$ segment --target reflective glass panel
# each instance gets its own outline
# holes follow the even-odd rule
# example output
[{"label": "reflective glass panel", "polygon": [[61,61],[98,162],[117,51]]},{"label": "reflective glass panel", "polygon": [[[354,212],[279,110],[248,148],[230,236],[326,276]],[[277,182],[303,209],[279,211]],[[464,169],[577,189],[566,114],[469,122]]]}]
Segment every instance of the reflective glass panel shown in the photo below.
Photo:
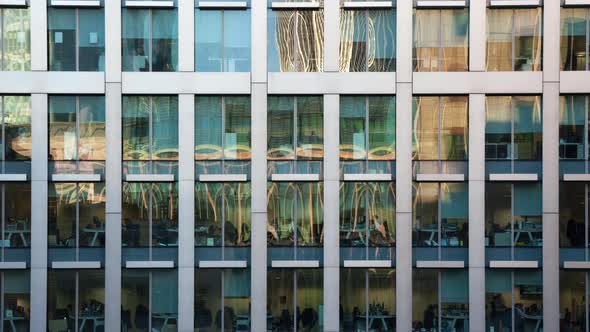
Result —
[{"label": "reflective glass panel", "polygon": [[588,321],[587,310],[587,304],[586,300],[587,296],[588,281],[586,272],[578,271],[572,271],[560,270],[559,277],[559,281],[560,287],[559,291],[560,297],[560,317],[562,317],[561,330],[575,332],[586,332]]},{"label": "reflective glass panel", "polygon": [[77,247],[77,233],[76,235],[77,226],[76,222],[77,218],[76,208],[78,196],[78,189],[75,183],[53,183],[49,185],[49,196],[48,242],[49,247]]},{"label": "reflective glass panel", "polygon": [[541,183],[515,183],[514,188],[514,246],[527,246],[542,247],[542,206]]},{"label": "reflective glass panel", "polygon": [[514,32],[515,36],[514,47],[514,57],[515,71],[537,71],[541,70],[542,47],[542,9],[540,7],[531,9],[518,9],[514,10]]},{"label": "reflective glass panel", "polygon": [[488,9],[487,14],[487,71],[510,71],[514,70],[513,52],[514,44],[514,16],[512,10]]},{"label": "reflective glass panel", "polygon": [[4,240],[4,247],[29,247],[31,244],[30,240],[31,238],[31,188],[30,184],[20,183],[6,183],[2,185],[4,191],[5,207]]},{"label": "reflective glass panel", "polygon": [[561,159],[574,159],[581,160],[585,159],[585,123],[587,122],[588,102],[586,96],[572,95],[560,96],[560,105],[559,150],[559,155]]},{"label": "reflective glass panel", "polygon": [[441,97],[440,102],[440,149],[440,160],[466,160],[468,148],[468,102],[467,97],[459,96]]},{"label": "reflective glass panel", "polygon": [[314,96],[312,97],[297,97],[297,157],[303,159],[321,159],[323,156],[323,98]]},{"label": "reflective glass panel", "polygon": [[147,9],[128,9],[122,8],[122,65],[123,71],[150,71],[150,11]]},{"label": "reflective glass panel", "polygon": [[396,129],[396,104],[395,97],[380,96],[368,97],[369,125],[369,146],[368,159],[372,160],[395,159]]},{"label": "reflective glass panel", "polygon": [[123,135],[123,160],[148,160],[150,157],[150,105],[150,98],[145,96],[133,97],[124,96],[123,99],[123,117],[122,121]]},{"label": "reflective glass panel", "polygon": [[413,118],[413,160],[435,160],[439,159],[439,131],[440,127],[439,104],[439,97],[414,97]]},{"label": "reflective glass panel", "polygon": [[152,52],[152,71],[176,71],[176,68],[178,60],[178,22],[176,10],[151,10],[152,28],[151,34]]},{"label": "reflective glass panel", "polygon": [[588,54],[587,50],[588,44],[588,9],[584,8],[561,8],[561,70],[579,71],[583,70],[587,70]]},{"label": "reflective glass panel", "polygon": [[225,114],[224,159],[229,160],[247,160],[251,158],[251,147],[250,149],[251,134],[250,96],[228,96],[224,97],[225,107]]},{"label": "reflective glass panel", "polygon": [[31,138],[31,102],[29,96],[3,96],[4,127],[5,135],[4,156],[5,160],[13,161],[18,160],[30,160],[32,147]]},{"label": "reflective glass panel", "polygon": [[437,270],[413,269],[412,278],[413,295],[412,302],[412,311],[413,331],[424,331],[431,332],[438,331],[439,309],[439,295],[438,276],[439,272]]},{"label": "reflective glass panel", "polygon": [[486,96],[486,124],[485,135],[486,139],[485,158],[489,160],[508,160],[512,159],[512,120],[513,116],[512,105],[512,98],[509,96]]},{"label": "reflective glass panel", "polygon": [[541,96],[513,96],[514,110],[514,139],[515,159],[524,160],[540,160],[542,152],[542,125]]},{"label": "reflective glass panel", "polygon": [[104,36],[104,14],[103,9],[78,9],[78,24],[79,34],[78,38],[79,48],[79,59],[78,70],[83,71],[104,71],[105,65],[105,56],[104,45],[105,41]]},{"label": "reflective glass panel", "polygon": [[105,247],[105,220],[106,189],[104,183],[78,183],[79,197],[79,222],[78,228],[79,232],[79,241],[81,247]]},{"label": "reflective glass panel", "polygon": [[2,8],[0,12],[2,16],[2,38],[0,38],[2,42],[2,64],[1,69],[5,71],[29,71],[31,66],[30,43],[31,43],[30,30],[30,18],[29,9],[17,8]]},{"label": "reflective glass panel", "polygon": [[468,71],[469,18],[469,11],[466,9],[456,9],[454,10],[441,10],[441,25],[442,29],[441,36],[441,71]]},{"label": "reflective glass panel", "polygon": [[268,99],[268,118],[267,122],[268,128],[268,148],[267,157],[269,160],[274,159],[292,159],[295,157],[294,144],[294,97],[280,97],[270,96]]},{"label": "reflective glass panel", "polygon": [[6,271],[1,274],[2,277],[3,287],[3,324],[4,331],[10,331],[13,327],[18,331],[29,331],[30,307],[30,287],[31,283],[30,278],[30,272],[26,271]]},{"label": "reflective glass panel", "polygon": [[586,235],[586,222],[585,224],[587,207],[586,202],[586,184],[582,182],[565,182],[561,181],[559,193],[568,193],[559,195],[559,216],[560,224],[559,228],[560,232],[560,247],[585,247]]},{"label": "reflective glass panel", "polygon": [[508,332],[512,331],[513,311],[512,313],[513,303],[513,282],[512,273],[509,271],[504,271],[488,269],[486,271],[485,283],[486,295],[485,301],[486,305],[486,331]]},{"label": "reflective glass panel", "polygon": [[51,96],[49,106],[49,148],[50,160],[76,160],[78,157],[77,126],[77,101],[75,96]]},{"label": "reflective glass panel", "polygon": [[486,246],[504,247],[508,247],[512,245],[511,235],[512,229],[512,185],[505,183],[495,183],[491,182],[486,184],[485,214],[486,222],[485,226],[486,230],[486,237],[485,242]]},{"label": "reflective glass panel", "polygon": [[340,99],[340,159],[363,159],[367,156],[366,131],[366,98],[353,96],[342,96]]},{"label": "reflective glass panel", "polygon": [[178,158],[178,111],[178,101],[177,97],[165,96],[153,96],[152,98],[152,150],[152,159],[157,160],[177,160]]},{"label": "reflective glass panel", "polygon": [[48,7],[49,61],[50,70],[57,71],[75,71],[77,68],[76,60],[77,56],[77,35],[76,28],[77,22],[76,13],[76,9],[68,9]]},{"label": "reflective glass panel", "polygon": [[218,96],[198,96],[196,99],[195,126],[195,160],[205,160],[209,159],[214,160],[221,159],[222,155],[222,119],[223,115],[222,108],[222,97]]},{"label": "reflective glass panel", "polygon": [[105,104],[104,97],[100,96],[79,96],[79,112],[78,117],[79,125],[79,138],[78,151],[80,160],[105,160],[106,156],[105,145]]}]

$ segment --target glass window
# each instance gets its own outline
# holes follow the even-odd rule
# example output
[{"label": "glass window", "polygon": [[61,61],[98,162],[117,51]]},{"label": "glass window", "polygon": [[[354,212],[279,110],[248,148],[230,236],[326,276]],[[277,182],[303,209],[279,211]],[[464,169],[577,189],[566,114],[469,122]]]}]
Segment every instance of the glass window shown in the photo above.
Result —
[{"label": "glass window", "polygon": [[249,160],[251,157],[251,150],[250,146],[251,136],[251,122],[250,97],[246,96],[198,96],[195,101],[196,105],[195,118],[195,160]]},{"label": "glass window", "polygon": [[413,269],[413,288],[412,311],[413,332],[456,331],[469,331],[469,288],[465,286],[469,284],[468,277],[468,272],[464,270],[427,270]]},{"label": "glass window", "polygon": [[586,155],[587,137],[588,128],[586,127],[588,122],[588,107],[589,103],[588,96],[580,95],[568,95],[566,96],[560,96],[560,123],[559,155],[560,159],[577,160],[582,160],[587,159]]},{"label": "glass window", "polygon": [[485,207],[486,217],[486,246],[495,247],[542,247],[542,203],[541,184],[536,182],[532,183],[498,183],[490,182],[486,184],[486,203]]},{"label": "glass window", "polygon": [[340,17],[340,72],[386,72],[395,71],[396,61],[396,12],[394,9],[384,10],[348,10],[342,9]]},{"label": "glass window", "polygon": [[496,331],[500,332],[519,331],[528,332],[541,331],[543,326],[543,295],[542,272],[533,270],[529,271],[502,271],[487,269],[485,279],[486,287],[486,331]]},{"label": "glass window", "polygon": [[28,8],[0,8],[0,70],[5,71],[29,71],[31,67],[30,40],[30,16]]},{"label": "glass window", "polygon": [[105,283],[103,270],[83,270],[79,271],[57,270],[49,270],[47,278],[47,326],[49,332],[72,331],[93,331],[104,328],[105,324],[104,314],[105,302],[105,296],[104,287]]},{"label": "glass window", "polygon": [[340,159],[347,160],[390,160],[395,159],[395,148],[396,118],[395,97],[379,96],[360,97],[352,96],[342,96],[340,102]]},{"label": "glass window", "polygon": [[50,96],[49,103],[49,159],[54,161],[71,160],[105,160],[106,155],[105,140],[105,104],[103,96]]},{"label": "glass window", "polygon": [[466,160],[468,151],[468,98],[465,96],[422,96],[420,97],[414,97],[413,108],[413,160]]},{"label": "glass window", "polygon": [[541,96],[486,96],[486,160],[541,160],[542,146],[542,129]]},{"label": "glass window", "polygon": [[581,71],[588,70],[588,45],[589,31],[590,27],[588,26],[590,10],[587,8],[561,8],[561,70],[574,71]]},{"label": "glass window", "polygon": [[124,8],[122,11],[122,30],[123,36],[122,41],[123,71],[176,71],[178,60],[178,26],[177,13],[176,9],[130,9]]},{"label": "glass window", "polygon": [[0,280],[1,284],[0,288],[2,301],[0,311],[0,317],[3,322],[2,326],[4,331],[29,331],[30,325],[30,310],[31,306],[30,297],[30,271],[5,271],[0,274]]},{"label": "glass window", "polygon": [[417,183],[414,185],[413,242],[413,246],[424,247],[468,247],[468,204],[467,185],[464,183],[427,183]]},{"label": "glass window", "polygon": [[250,10],[218,10],[198,9],[195,10],[196,64],[196,71],[201,72],[249,72],[251,60],[250,23]]},{"label": "glass window", "polygon": [[122,274],[121,297],[121,322],[123,331],[139,332],[142,331],[176,331],[178,324],[178,273],[176,269],[170,270],[133,270],[123,269]]},{"label": "glass window", "polygon": [[588,285],[588,273],[580,271],[572,271],[560,270],[559,279],[560,287],[559,291],[560,297],[560,305],[561,331],[584,332],[587,330],[589,316],[587,299],[589,294]]},{"label": "glass window", "polygon": [[560,247],[566,247],[587,248],[588,244],[588,235],[590,230],[587,217],[590,207],[588,193],[588,188],[586,184],[582,182],[568,182],[560,181],[560,193],[568,193],[559,195],[559,209],[560,227],[559,225],[560,234],[559,239],[560,243]]},{"label": "glass window", "polygon": [[267,292],[267,321],[268,328],[274,331],[289,331],[293,332],[302,331],[322,331],[323,327],[323,277],[321,269],[308,269],[302,270],[280,269],[272,269],[268,271],[267,280],[267,288],[272,291]]},{"label": "glass window", "polygon": [[318,246],[323,244],[323,186],[321,182],[312,183],[298,182],[274,182],[269,184],[268,193],[268,222],[267,229],[269,245],[274,246]]},{"label": "glass window", "polygon": [[324,14],[322,9],[316,10],[283,10],[269,9],[268,14],[268,72],[322,72],[324,67],[323,56],[324,58]]},{"label": "glass window", "polygon": [[2,139],[4,147],[3,152],[0,159],[6,161],[30,161],[32,148],[31,135],[31,103],[30,96],[4,96],[0,95],[0,110],[2,113],[3,126],[2,127]]},{"label": "glass window", "polygon": [[250,298],[250,272],[248,269],[236,270],[228,269],[224,270],[210,269],[197,269],[195,276],[195,328],[199,331],[250,331],[250,311],[251,307]]},{"label": "glass window", "polygon": [[49,7],[48,12],[49,68],[53,71],[104,71],[105,60],[104,53],[104,46],[105,42],[104,33],[104,13],[102,8],[98,9],[85,9],[57,8]]},{"label": "glass window", "polygon": [[340,316],[341,328],[344,331],[395,331],[396,323],[396,309],[396,286],[395,288],[396,277],[394,269],[342,269],[340,273],[340,296],[341,318]]},{"label": "glass window", "polygon": [[468,9],[446,9],[442,10],[436,9],[419,9],[414,11],[414,71],[420,72],[455,71],[468,71],[468,57],[469,15]]},{"label": "glass window", "polygon": [[538,71],[542,70],[541,66],[542,60],[542,8],[511,9],[488,9],[487,14],[487,71]]},{"label": "glass window", "polygon": [[375,183],[360,183],[346,182],[340,185],[340,243],[341,247],[367,247],[385,247],[395,245],[395,183],[391,182]]}]

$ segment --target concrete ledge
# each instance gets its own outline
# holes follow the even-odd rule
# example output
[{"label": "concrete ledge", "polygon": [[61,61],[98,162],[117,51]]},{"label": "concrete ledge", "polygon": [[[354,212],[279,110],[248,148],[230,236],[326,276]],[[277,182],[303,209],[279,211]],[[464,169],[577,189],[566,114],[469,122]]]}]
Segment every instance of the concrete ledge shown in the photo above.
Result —
[{"label": "concrete ledge", "polygon": [[226,260],[208,261],[203,260],[199,261],[199,268],[247,268],[247,261],[243,260]]},{"label": "concrete ledge", "polygon": [[[319,9],[320,7],[320,3],[318,2],[282,2],[274,1],[271,5],[272,10],[273,9]],[[332,0],[327,0],[330,1]]]},{"label": "concrete ledge", "polygon": [[231,95],[236,94],[250,95],[250,73],[236,72],[209,73],[203,72],[122,72],[122,94],[145,94],[147,90],[152,94],[192,94],[207,95],[214,94],[219,95],[227,94]]},{"label": "concrete ledge", "polygon": [[276,268],[318,268],[319,266],[319,261],[317,260],[273,260],[271,264],[271,267]]},{"label": "concrete ledge", "polygon": [[272,174],[271,179],[272,181],[279,182],[308,182],[319,181],[319,174]]},{"label": "concrete ledge", "polygon": [[28,267],[27,266],[26,262],[0,262],[0,270],[16,270],[25,269]]},{"label": "concrete ledge", "polygon": [[590,180],[590,174],[564,174],[563,177],[563,181],[582,182],[589,182]]},{"label": "concrete ledge", "polygon": [[579,6],[590,5],[590,0],[565,0],[564,5],[565,6]]},{"label": "concrete ledge", "polygon": [[51,267],[53,269],[100,269],[101,267],[101,262],[99,261],[53,261]]},{"label": "concrete ledge", "polygon": [[344,94],[391,95],[395,94],[396,84],[396,76],[395,72],[319,72],[268,72],[268,94]]},{"label": "concrete ledge", "polygon": [[172,261],[126,261],[126,263],[125,267],[129,269],[163,269],[174,268],[174,262]]},{"label": "concrete ledge", "polygon": [[51,0],[51,6],[58,7],[100,7],[101,3],[97,0]]},{"label": "concrete ledge", "polygon": [[128,182],[173,182],[174,180],[174,175],[172,174],[129,174],[125,176],[125,181]]},{"label": "concrete ledge", "polygon": [[[125,7],[131,7],[152,8],[169,8],[174,7],[174,2],[172,1],[150,1],[130,0],[126,0],[125,3]],[[108,1],[110,0],[105,0]]]},{"label": "concrete ledge", "polygon": [[461,95],[472,94],[539,94],[543,92],[543,71],[531,72],[413,72],[413,94],[457,94]]},{"label": "concrete ledge", "polygon": [[363,174],[349,173],[343,175],[343,181],[358,182],[377,182],[392,181],[392,174],[387,173],[379,174]]},{"label": "concrete ledge", "polygon": [[[490,2],[490,6],[493,7],[507,7],[536,6],[540,6],[540,0],[491,0]],[[548,0],[551,1],[558,1],[556,0]]]},{"label": "concrete ledge", "polygon": [[247,174],[200,174],[198,180],[200,182],[246,182],[247,180]]},{"label": "concrete ledge", "polygon": [[525,173],[521,174],[515,173],[504,173],[506,174],[499,173],[489,174],[489,181],[497,181],[502,182],[500,181],[515,182],[531,182],[538,181],[538,174],[534,173]]},{"label": "concrete ledge", "polygon": [[417,7],[441,8],[458,7],[465,7],[466,5],[466,1],[464,0],[418,0],[416,6]]},{"label": "concrete ledge", "polygon": [[54,182],[100,182],[101,180],[101,175],[99,174],[52,174],[51,179]]},{"label": "concrete ledge", "polygon": [[27,6],[27,4],[26,0],[0,0],[0,6],[18,6],[23,7]]},{"label": "concrete ledge", "polygon": [[27,180],[27,174],[0,174],[0,182],[26,182]]},{"label": "concrete ledge", "polygon": [[389,260],[344,260],[343,265],[344,267],[349,268],[388,268],[392,267],[392,262]]},{"label": "concrete ledge", "polygon": [[520,269],[525,269],[538,268],[538,261],[516,261],[512,260],[508,261],[496,260],[491,260],[489,266],[491,268],[497,268]]},{"label": "concrete ledge", "polygon": [[463,174],[448,174],[441,173],[437,174],[417,174],[416,177],[416,181],[421,182],[461,182],[465,181],[465,175]]},{"label": "concrete ledge", "polygon": [[462,268],[466,267],[464,261],[428,261],[418,260],[416,263],[416,267],[419,268],[442,269],[448,269]]},{"label": "concrete ledge", "polygon": [[563,265],[564,269],[590,269],[590,262],[586,261],[565,261]]},{"label": "concrete ledge", "polygon": [[204,9],[221,9],[225,8],[230,9],[246,9],[247,7],[247,2],[245,1],[236,2],[226,1],[199,1],[198,3],[198,7]]},{"label": "concrete ledge", "polygon": [[0,73],[0,94],[32,94],[36,93],[47,94],[105,94],[105,72],[49,72],[33,71],[27,72],[5,71]]},{"label": "concrete ledge", "polygon": [[370,9],[374,8],[376,9],[389,8],[393,7],[393,2],[391,1],[365,1],[361,2],[357,1],[345,1],[342,6],[344,8],[349,9]]}]

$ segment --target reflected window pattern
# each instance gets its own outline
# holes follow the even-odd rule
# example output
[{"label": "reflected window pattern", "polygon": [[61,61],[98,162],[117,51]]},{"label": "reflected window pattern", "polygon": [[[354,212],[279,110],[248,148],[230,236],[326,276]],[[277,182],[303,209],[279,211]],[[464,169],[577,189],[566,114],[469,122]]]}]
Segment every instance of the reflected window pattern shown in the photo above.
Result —
[{"label": "reflected window pattern", "polygon": [[486,160],[502,160],[506,161],[523,160],[533,160],[540,161],[542,153],[542,123],[541,100],[541,96],[486,96],[486,141],[485,154]]},{"label": "reflected window pattern", "polygon": [[250,96],[197,96],[195,102],[196,106],[195,115],[195,160],[249,160],[251,157],[251,117]]},{"label": "reflected window pattern", "polygon": [[559,239],[560,247],[584,248],[588,248],[590,231],[590,227],[588,217],[590,210],[590,201],[588,185],[582,182],[568,182],[560,181],[560,193],[567,193],[567,195],[559,194]]},{"label": "reflected window pattern", "polygon": [[413,190],[413,246],[422,247],[468,247],[468,191],[467,184],[463,183],[414,183]]},{"label": "reflected window pattern", "polygon": [[195,189],[195,246],[246,246],[250,244],[251,236],[251,184],[238,182],[232,183],[205,183],[197,182]]},{"label": "reflected window pattern", "polygon": [[323,100],[321,96],[270,96],[268,99],[268,116],[267,120],[268,132],[268,149],[267,156],[268,160],[317,160],[323,158]]},{"label": "reflected window pattern", "polygon": [[[57,247],[68,248],[105,247],[105,221],[106,187],[104,183],[50,183],[48,191],[48,244],[49,248]],[[76,260],[80,254],[76,250]]]},{"label": "reflected window pattern", "polygon": [[49,97],[49,159],[53,161],[96,161],[105,160],[106,156],[105,137],[105,102],[103,96],[62,96],[54,95]]},{"label": "reflected window pattern", "polygon": [[588,95],[562,95],[560,98],[560,116],[559,139],[559,156],[561,160],[587,160],[588,156],[586,154],[588,150],[587,134],[590,129],[588,126],[589,121],[588,116],[590,101]]},{"label": "reflected window pattern", "polygon": [[0,319],[3,323],[2,324],[3,331],[29,331],[30,325],[30,310],[31,306],[30,293],[30,286],[31,284],[29,271],[4,271],[0,273],[0,296],[2,300],[0,303]]},{"label": "reflected window pattern", "polygon": [[466,160],[468,152],[468,96],[422,96],[413,98],[413,132],[412,136],[413,154],[413,160],[423,161],[434,160],[440,160],[444,161],[455,160]]},{"label": "reflected window pattern", "polygon": [[312,10],[278,10],[269,8],[268,13],[268,72],[322,72],[324,69],[324,14],[322,9]]},{"label": "reflected window pattern", "polygon": [[168,270],[135,270],[123,269],[122,274],[121,297],[121,330],[131,332],[158,331],[176,331],[178,324],[178,272],[176,269]]},{"label": "reflected window pattern", "polygon": [[344,331],[373,331],[378,332],[391,331],[395,331],[396,323],[396,289],[395,284],[396,280],[395,269],[341,269],[340,276],[340,296],[341,318],[340,316],[341,328]]},{"label": "reflected window pattern", "polygon": [[395,71],[396,63],[396,12],[394,9],[382,10],[356,10],[342,9],[340,15],[340,72],[390,72]]},{"label": "reflected window pattern", "polygon": [[30,49],[31,45],[30,26],[30,10],[27,8],[10,8],[0,8],[0,71],[30,71],[31,67],[31,53]]},{"label": "reflected window pattern", "polygon": [[588,329],[589,311],[587,299],[590,294],[588,286],[589,284],[588,273],[581,271],[574,271],[560,270],[559,279],[559,291],[560,297],[559,299],[560,307],[561,327],[563,331],[580,332],[584,332]]},{"label": "reflected window pattern", "polygon": [[2,127],[1,129],[3,148],[0,154],[1,160],[6,162],[11,161],[27,161],[31,160],[32,145],[31,134],[31,96],[0,95],[0,109],[2,117]]},{"label": "reflected window pattern", "polygon": [[64,8],[48,7],[48,14],[49,69],[52,71],[104,71],[105,63],[105,53],[104,10],[101,8]]},{"label": "reflected window pattern", "polygon": [[296,332],[299,331],[310,331],[314,332],[323,330],[323,271],[320,269],[307,269],[303,270],[283,269],[270,269],[267,274],[267,289],[274,290],[271,292],[267,292],[267,326],[274,331]]},{"label": "reflected window pattern", "polygon": [[353,96],[340,96],[340,160],[391,160],[395,159],[396,129],[396,109],[394,96],[369,96],[365,97]]},{"label": "reflected window pattern", "polygon": [[486,331],[504,332],[517,331],[530,332],[541,331],[543,327],[543,297],[542,272],[534,270],[526,271],[503,271],[488,269],[486,271],[485,282],[486,294],[485,298],[486,308]]},{"label": "reflected window pattern", "polygon": [[367,251],[371,247],[389,247],[395,245],[395,222],[396,218],[395,203],[395,182],[345,182],[340,184],[340,247],[366,247]]},{"label": "reflected window pattern", "polygon": [[134,183],[124,182],[122,192],[123,197],[122,212],[122,243],[123,247],[144,248],[148,247],[150,254],[155,246],[157,248],[164,247],[178,247],[178,186],[174,183]]},{"label": "reflected window pattern", "polygon": [[469,288],[465,286],[469,284],[468,277],[468,272],[464,270],[446,270],[414,269],[412,280],[413,293],[412,302],[413,323],[412,332],[460,331],[463,332],[469,331]]},{"label": "reflected window pattern", "polygon": [[468,71],[468,59],[469,13],[468,9],[416,9],[414,13],[414,71],[419,72],[447,72]]},{"label": "reflected window pattern", "polygon": [[536,182],[530,183],[501,183],[487,182],[485,190],[485,204],[486,232],[485,245],[491,247],[542,247],[542,203],[541,184]]},{"label": "reflected window pattern", "polygon": [[122,8],[122,63],[123,71],[142,72],[170,72],[177,71],[178,57],[178,21],[176,9],[136,9]]},{"label": "reflected window pattern", "polygon": [[197,269],[195,276],[195,328],[199,331],[250,331],[251,320],[250,313],[251,306],[250,299],[250,271],[247,269],[240,270],[236,269],[226,269],[222,270],[214,269]]},{"label": "reflected window pattern", "polygon": [[586,8],[561,8],[561,45],[560,49],[561,59],[561,70],[568,71],[582,71],[589,70],[588,66],[589,44],[588,39],[590,35],[590,9]]},{"label": "reflected window pattern", "polygon": [[537,8],[509,9],[504,9],[488,8],[487,13],[487,44],[486,71],[542,71],[542,7]]},{"label": "reflected window pattern", "polygon": [[268,196],[267,221],[268,219],[267,230],[268,245],[272,246],[291,246],[295,247],[316,246],[321,246],[323,242],[323,186],[321,182],[274,182],[269,184],[267,198]]},{"label": "reflected window pattern", "polygon": [[49,332],[72,331],[97,331],[105,328],[105,324],[105,289],[104,270],[49,270],[47,276],[47,327]]},{"label": "reflected window pattern", "polygon": [[250,9],[229,9],[221,10],[201,9],[197,8],[195,11],[195,35],[196,63],[195,67],[197,72],[249,72],[251,63]]}]

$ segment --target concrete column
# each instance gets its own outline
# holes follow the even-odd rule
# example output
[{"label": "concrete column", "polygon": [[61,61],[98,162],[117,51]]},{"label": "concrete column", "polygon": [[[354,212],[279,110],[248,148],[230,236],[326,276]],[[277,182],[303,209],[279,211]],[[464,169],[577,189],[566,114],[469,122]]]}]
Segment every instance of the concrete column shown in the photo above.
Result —
[{"label": "concrete column", "polygon": [[183,72],[194,72],[195,68],[195,25],[194,21],[195,7],[195,0],[178,0],[178,67],[178,71]]},{"label": "concrete column", "polygon": [[412,327],[412,211],[412,149],[411,145],[412,125],[412,83],[397,83],[396,110],[396,203],[396,309],[396,331],[411,331]]},{"label": "concrete column", "polygon": [[122,28],[121,30],[122,19],[121,0],[109,0],[104,2],[104,7],[106,23],[105,26],[105,67],[106,71],[105,76],[106,82],[110,82],[121,83],[122,57],[121,44]]},{"label": "concrete column", "polygon": [[31,272],[31,289],[30,326],[31,331],[46,331],[47,305],[47,295],[46,291],[47,281],[47,235],[48,193],[48,96],[44,94],[34,94],[31,96],[32,106],[31,128],[32,134],[32,159],[31,182]]},{"label": "concrete column", "polygon": [[485,94],[471,94],[469,98],[469,177],[468,182],[469,204],[469,293],[469,325],[470,331],[485,331],[485,325],[485,123]]},{"label": "concrete column", "polygon": [[339,332],[339,292],[340,288],[339,275],[340,262],[339,255],[339,181],[340,177],[339,162],[339,95],[324,95],[324,172],[323,176],[324,182],[324,244],[323,248],[324,254],[324,273],[323,280],[324,288],[323,292],[324,302],[324,331],[331,332]]},{"label": "concrete column", "polygon": [[397,83],[405,82],[403,83],[412,82],[413,66],[412,54],[413,40],[413,0],[397,0],[397,4],[396,13],[397,17],[396,40],[396,50],[397,54],[396,65],[396,77]]},{"label": "concrete column", "polygon": [[178,274],[179,278],[178,313],[178,331],[193,331],[194,327],[194,278],[195,272],[194,251],[194,209],[195,174],[194,167],[194,109],[194,94],[180,94],[179,99],[179,177],[178,181],[179,191],[179,221]]},{"label": "concrete column", "polygon": [[486,65],[486,44],[487,36],[486,38],[487,29],[486,25],[487,1],[470,1],[469,4],[469,64],[470,71],[485,71]]},{"label": "concrete column", "polygon": [[121,143],[122,135],[122,106],[121,83],[107,83],[105,100],[106,108],[106,195],[106,221],[105,228],[106,234],[105,257],[105,331],[120,331],[121,323],[121,244],[122,228],[121,224],[122,200],[122,147]]},{"label": "concrete column", "polygon": [[340,34],[340,1],[324,1],[324,72],[339,72],[339,56]]},{"label": "concrete column", "polygon": [[47,0],[36,0],[32,1],[29,1],[30,7],[31,54],[31,71],[46,71],[48,67],[47,62],[48,57],[47,38]]}]

